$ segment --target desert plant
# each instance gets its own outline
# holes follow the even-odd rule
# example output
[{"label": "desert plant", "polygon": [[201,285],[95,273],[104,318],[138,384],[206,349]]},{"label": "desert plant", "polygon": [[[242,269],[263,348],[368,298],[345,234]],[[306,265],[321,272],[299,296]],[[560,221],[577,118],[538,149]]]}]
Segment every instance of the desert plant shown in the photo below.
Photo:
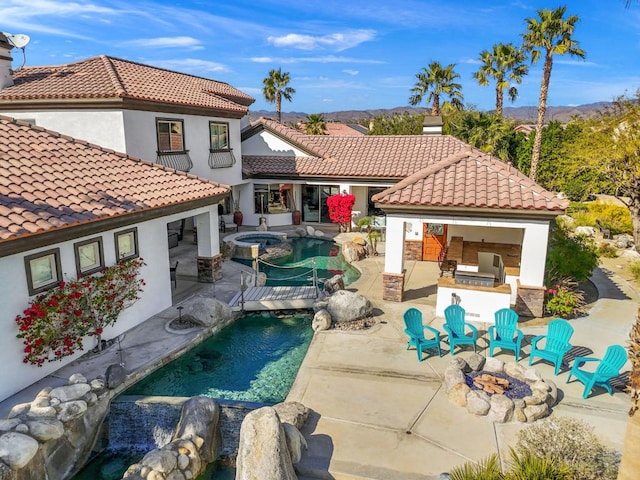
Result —
[{"label": "desert plant", "polygon": [[460,466],[455,467],[450,471],[449,476],[450,480],[500,480],[505,479],[501,469],[499,460],[497,455],[493,454],[486,459],[477,463],[473,462],[468,462]]},{"label": "desert plant", "polygon": [[599,257],[612,258],[617,258],[618,256],[617,249],[611,243],[603,242],[598,247],[596,251]]},{"label": "desert plant", "polygon": [[571,470],[571,476],[565,477],[508,477],[513,479],[528,478],[568,478],[574,480],[604,480],[616,478],[620,457],[617,452],[604,446],[595,435],[592,427],[582,421],[565,417],[549,417],[519,432],[516,446],[516,450],[519,454],[550,459],[553,463],[567,465]]},{"label": "desert plant", "polygon": [[511,455],[510,471],[503,477],[507,480],[556,480],[571,479],[572,469],[561,462],[556,461],[550,457],[541,457],[529,452],[525,452],[518,454],[514,449],[510,449]]},{"label": "desert plant", "polygon": [[593,240],[583,235],[573,235],[567,227],[561,225],[556,222],[552,226],[549,239],[545,277],[547,285],[559,283],[556,279],[568,278],[578,282],[588,279],[597,265],[598,257]]},{"label": "desert plant", "polygon": [[629,265],[629,269],[631,273],[636,280],[640,279],[640,260],[638,260],[633,262]]}]

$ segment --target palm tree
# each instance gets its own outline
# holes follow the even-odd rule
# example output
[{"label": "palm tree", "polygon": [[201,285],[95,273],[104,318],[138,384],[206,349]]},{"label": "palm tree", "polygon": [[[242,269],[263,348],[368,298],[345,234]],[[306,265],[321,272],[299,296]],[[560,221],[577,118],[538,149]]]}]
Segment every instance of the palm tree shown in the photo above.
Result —
[{"label": "palm tree", "polygon": [[518,89],[510,83],[513,82],[520,84],[522,81],[522,77],[528,73],[528,66],[524,63],[528,57],[525,52],[511,43],[505,44],[500,43],[494,45],[491,52],[487,50],[481,51],[479,60],[483,63],[480,69],[476,72],[473,75],[480,85],[485,86],[490,85],[490,79],[495,80],[496,100],[496,114],[502,118],[503,108],[504,90],[508,88],[509,99],[514,102],[518,95]]},{"label": "palm tree", "polygon": [[640,451],[640,414],[637,413],[640,406],[640,309],[636,322],[630,333],[630,339],[628,347],[628,355],[632,365],[632,369],[629,378],[629,383],[628,390],[631,395],[631,402],[632,402],[623,445],[622,457],[618,474],[618,480],[631,480],[636,478],[640,469],[640,457],[637,452]]},{"label": "palm tree", "polygon": [[304,130],[306,134],[311,135],[324,135],[326,132],[326,123],[324,117],[320,114],[309,114],[304,124]]},{"label": "palm tree", "polygon": [[277,115],[278,115],[278,122],[281,122],[281,107],[283,98],[289,101],[292,101],[292,95],[296,92],[294,88],[288,86],[290,79],[289,72],[282,72],[281,68],[270,70],[268,77],[263,80],[263,93],[266,100],[271,103],[275,102]]},{"label": "palm tree", "polygon": [[426,103],[432,103],[431,115],[440,115],[440,96],[448,96],[450,101],[444,102],[442,106],[449,105],[459,110],[463,108],[463,96],[461,92],[462,85],[453,81],[460,77],[454,70],[455,64],[451,64],[444,68],[437,61],[429,64],[427,68],[423,68],[421,73],[416,74],[417,81],[415,86],[411,90],[413,93],[409,100],[411,105],[418,105],[426,94]]},{"label": "palm tree", "polygon": [[531,167],[529,177],[535,181],[540,153],[543,123],[546,112],[548,91],[553,63],[553,56],[567,54],[584,58],[587,52],[579,48],[579,43],[572,38],[576,24],[579,20],[578,16],[573,15],[563,19],[567,6],[551,10],[543,9],[537,11],[539,18],[527,18],[527,32],[523,34],[524,48],[531,56],[532,63],[536,63],[540,57],[544,56],[543,74],[541,84],[536,129],[532,153]]}]

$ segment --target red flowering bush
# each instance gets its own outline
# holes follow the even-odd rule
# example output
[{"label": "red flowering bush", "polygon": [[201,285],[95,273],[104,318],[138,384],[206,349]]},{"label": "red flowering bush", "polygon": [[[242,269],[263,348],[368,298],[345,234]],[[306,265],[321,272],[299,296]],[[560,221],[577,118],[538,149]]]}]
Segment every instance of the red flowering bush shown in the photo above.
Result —
[{"label": "red flowering bush", "polygon": [[350,194],[337,194],[327,198],[327,206],[330,220],[334,223],[340,224],[340,231],[350,231],[352,214],[352,210],[355,203],[355,196]]},{"label": "red flowering bush", "polygon": [[139,297],[144,281],[138,278],[139,270],[144,264],[143,259],[139,258],[120,262],[104,269],[99,275],[86,277],[70,282],[63,282],[32,300],[28,308],[15,318],[19,329],[18,338],[23,339],[25,355],[22,362],[40,366],[47,362],[59,360],[83,349],[83,338],[87,336],[96,336],[100,347],[103,329],[114,324],[122,310],[134,303]]}]

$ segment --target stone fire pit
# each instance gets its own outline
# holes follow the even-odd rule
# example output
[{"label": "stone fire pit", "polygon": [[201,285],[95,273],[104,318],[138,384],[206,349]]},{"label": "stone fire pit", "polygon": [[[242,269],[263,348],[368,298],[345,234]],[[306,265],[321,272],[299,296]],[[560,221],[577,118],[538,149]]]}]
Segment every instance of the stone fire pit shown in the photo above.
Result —
[{"label": "stone fire pit", "polygon": [[557,388],[553,382],[543,379],[535,369],[525,367],[516,363],[506,363],[495,358],[474,354],[465,359],[459,357],[454,359],[444,372],[445,387],[450,401],[455,404],[466,408],[469,413],[489,417],[493,422],[504,423],[512,421],[525,422],[533,422],[550,414],[550,409],[557,401]]}]

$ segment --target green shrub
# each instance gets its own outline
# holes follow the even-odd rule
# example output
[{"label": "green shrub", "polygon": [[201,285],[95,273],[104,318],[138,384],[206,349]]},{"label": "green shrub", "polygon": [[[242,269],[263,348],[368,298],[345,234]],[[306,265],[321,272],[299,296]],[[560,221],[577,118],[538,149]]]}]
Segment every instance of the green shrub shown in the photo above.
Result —
[{"label": "green shrub", "polygon": [[618,256],[617,249],[610,243],[604,242],[599,245],[597,249],[597,253],[599,257],[612,258],[617,258]]},{"label": "green shrub", "polygon": [[613,235],[623,233],[632,234],[633,230],[633,225],[631,216],[627,207],[608,202],[595,201],[588,203],[572,203],[567,212],[574,220],[576,225],[598,227],[598,221],[601,227],[609,229]]},{"label": "green shrub", "polygon": [[572,235],[568,228],[557,223],[552,224],[549,239],[546,267],[545,280],[547,285],[552,285],[559,283],[558,279],[569,279],[580,282],[589,278],[598,263],[598,257],[593,240],[583,235]]},{"label": "green shrub", "polygon": [[630,271],[633,276],[636,280],[640,280],[640,259],[636,261],[632,262],[629,266]]},{"label": "green shrub", "polygon": [[557,284],[552,288],[548,288],[545,292],[545,308],[550,315],[566,318],[572,317],[578,313],[580,308],[584,305],[584,293],[567,285]]},{"label": "green shrub", "polygon": [[540,457],[530,452],[524,452],[519,454],[513,449],[511,449],[511,458],[510,469],[504,479],[509,480],[568,480],[572,479],[572,469],[566,465],[549,457]]},{"label": "green shrub", "polygon": [[568,478],[574,480],[616,480],[620,458],[619,453],[602,445],[589,425],[579,420],[563,417],[549,417],[519,432],[516,447],[516,451],[523,455],[530,455],[547,458],[558,464],[566,465],[571,468],[572,474]]},{"label": "green shrub", "polygon": [[493,454],[486,459],[478,463],[468,462],[460,466],[453,468],[449,473],[450,480],[500,480],[504,479],[497,454]]}]

